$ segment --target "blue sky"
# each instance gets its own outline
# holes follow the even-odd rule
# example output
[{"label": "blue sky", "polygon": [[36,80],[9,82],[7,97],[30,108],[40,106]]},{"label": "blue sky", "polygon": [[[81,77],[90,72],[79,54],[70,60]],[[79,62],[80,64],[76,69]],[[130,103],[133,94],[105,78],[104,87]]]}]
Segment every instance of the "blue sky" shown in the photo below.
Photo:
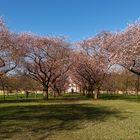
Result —
[{"label": "blue sky", "polygon": [[13,31],[19,32],[28,31],[36,34],[43,35],[57,35],[61,36],[63,35],[67,37],[71,41],[75,41],[83,39],[88,37],[93,36],[100,31],[105,30],[115,31],[123,29],[127,24],[134,21],[140,17],[140,0],[0,0],[0,16],[3,16],[7,26]]}]

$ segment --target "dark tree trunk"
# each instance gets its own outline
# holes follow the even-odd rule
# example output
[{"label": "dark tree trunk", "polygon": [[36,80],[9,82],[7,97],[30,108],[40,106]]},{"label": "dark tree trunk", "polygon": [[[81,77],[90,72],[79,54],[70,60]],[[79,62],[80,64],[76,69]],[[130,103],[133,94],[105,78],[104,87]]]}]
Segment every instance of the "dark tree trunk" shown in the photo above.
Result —
[{"label": "dark tree trunk", "polygon": [[92,88],[88,90],[88,97],[94,98],[93,97],[93,89]]},{"label": "dark tree trunk", "polygon": [[44,99],[48,100],[48,86],[45,86],[43,90],[44,94]]},{"label": "dark tree trunk", "polygon": [[25,92],[26,98],[27,99],[28,99],[29,93],[30,92],[26,90]]},{"label": "dark tree trunk", "polygon": [[4,100],[4,102],[6,98],[5,91],[5,90],[3,90],[3,94]]},{"label": "dark tree trunk", "polygon": [[139,93],[140,81],[140,76],[138,75],[136,83],[136,95],[138,98]]},{"label": "dark tree trunk", "polygon": [[[82,93],[85,97],[85,94],[86,96],[85,89],[83,89]],[[81,93],[81,92],[80,91],[80,93]]]}]

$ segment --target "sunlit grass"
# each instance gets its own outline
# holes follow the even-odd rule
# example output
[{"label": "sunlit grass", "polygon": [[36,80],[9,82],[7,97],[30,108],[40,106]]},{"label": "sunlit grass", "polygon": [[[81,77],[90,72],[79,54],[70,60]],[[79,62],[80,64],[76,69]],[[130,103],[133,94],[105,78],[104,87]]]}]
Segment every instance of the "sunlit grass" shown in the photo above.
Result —
[{"label": "sunlit grass", "polygon": [[[77,99],[65,99],[66,95],[68,97],[66,94],[63,100],[63,98],[55,100],[53,98],[48,101],[42,100],[34,100],[30,102],[30,100],[25,102],[0,102],[0,140],[45,140],[140,140],[140,102],[136,100],[118,99],[117,100],[113,99],[105,100],[101,99],[96,101],[95,100],[79,99],[80,95]],[[78,95],[73,96],[77,97]]]}]

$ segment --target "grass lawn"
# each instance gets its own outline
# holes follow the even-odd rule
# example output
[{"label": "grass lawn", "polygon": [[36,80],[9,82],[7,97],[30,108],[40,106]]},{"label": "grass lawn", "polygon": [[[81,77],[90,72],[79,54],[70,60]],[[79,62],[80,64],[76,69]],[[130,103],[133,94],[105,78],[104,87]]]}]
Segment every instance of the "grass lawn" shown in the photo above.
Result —
[{"label": "grass lawn", "polygon": [[107,98],[103,97],[103,98],[96,101],[95,100],[80,98],[74,98],[66,96],[65,97],[56,99],[54,100],[53,98],[47,101],[41,99],[31,100],[32,99],[18,101],[14,100],[7,100],[6,102],[0,101],[0,140],[140,140],[140,101],[130,97],[129,99],[123,98]]}]

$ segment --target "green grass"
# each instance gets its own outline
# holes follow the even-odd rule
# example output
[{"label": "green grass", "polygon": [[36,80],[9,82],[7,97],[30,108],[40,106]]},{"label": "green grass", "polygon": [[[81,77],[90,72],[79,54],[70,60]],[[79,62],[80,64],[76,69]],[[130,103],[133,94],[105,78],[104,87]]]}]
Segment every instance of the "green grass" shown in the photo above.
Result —
[{"label": "green grass", "polygon": [[14,99],[0,102],[0,140],[140,140],[140,102],[136,98],[132,97],[128,97],[128,99],[123,99],[123,97],[110,97],[109,99],[105,96],[101,96],[99,100],[96,101],[91,99],[84,98],[77,94],[71,95],[66,94],[64,97],[54,99],[52,98],[47,101],[40,99],[31,99],[25,100],[25,99],[18,101]]},{"label": "green grass", "polygon": [[[43,98],[43,94],[36,94],[36,97],[34,93],[30,93],[28,97],[28,99],[42,99]],[[10,92],[8,96],[6,93],[5,98],[5,100],[17,100],[17,95],[16,94],[12,94]],[[27,99],[25,94],[18,94],[18,100],[24,100],[25,99],[26,100]],[[4,96],[2,95],[0,95],[0,100],[4,100]]]}]

